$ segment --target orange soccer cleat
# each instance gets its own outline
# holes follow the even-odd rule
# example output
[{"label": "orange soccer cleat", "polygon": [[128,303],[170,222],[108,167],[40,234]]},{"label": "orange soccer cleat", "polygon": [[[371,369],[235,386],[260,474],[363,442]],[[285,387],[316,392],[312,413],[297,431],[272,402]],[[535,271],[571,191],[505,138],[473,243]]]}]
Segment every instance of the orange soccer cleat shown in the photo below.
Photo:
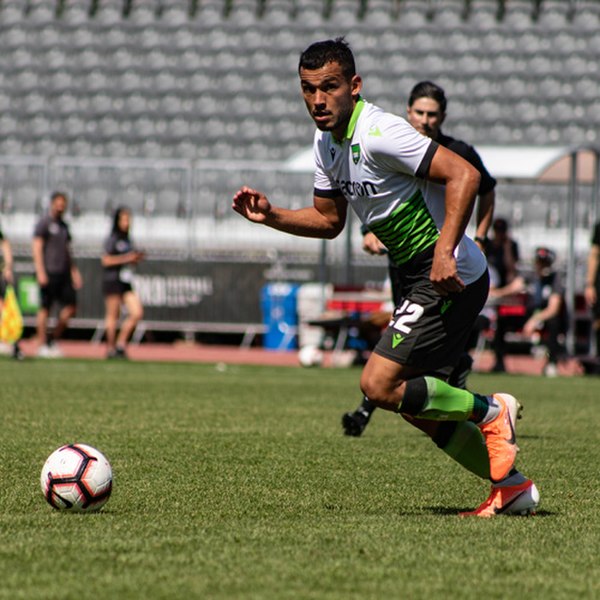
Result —
[{"label": "orange soccer cleat", "polygon": [[498,394],[492,396],[493,400],[500,404],[500,411],[497,417],[490,422],[479,426],[484,437],[490,461],[490,476],[493,481],[500,481],[508,474],[513,467],[518,449],[513,422],[514,416],[518,414],[520,405],[514,397],[508,394]]},{"label": "orange soccer cleat", "polygon": [[523,483],[518,485],[501,487],[492,486],[490,496],[478,508],[473,511],[460,513],[460,517],[474,516],[487,518],[498,515],[533,515],[539,503],[540,496],[536,486],[531,480],[527,480]]}]

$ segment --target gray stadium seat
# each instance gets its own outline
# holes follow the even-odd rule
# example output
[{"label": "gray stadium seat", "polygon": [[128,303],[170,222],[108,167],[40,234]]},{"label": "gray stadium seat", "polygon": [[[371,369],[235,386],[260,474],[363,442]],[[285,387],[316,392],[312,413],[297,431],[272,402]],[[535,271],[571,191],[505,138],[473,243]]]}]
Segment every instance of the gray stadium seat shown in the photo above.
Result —
[{"label": "gray stadium seat", "polygon": [[579,30],[596,31],[600,25],[600,4],[595,0],[576,0],[576,9],[573,18],[573,25]]},{"label": "gray stadium seat", "polygon": [[546,29],[561,29],[565,27],[573,15],[571,3],[563,0],[544,0],[541,6],[538,18],[539,25]]},{"label": "gray stadium seat", "polygon": [[160,14],[160,20],[166,24],[172,26],[179,26],[186,23],[191,19],[190,10],[190,0],[170,0],[167,2],[163,2]]},{"label": "gray stadium seat", "polygon": [[324,19],[324,4],[323,0],[295,0],[295,8],[294,15],[296,20],[306,26],[317,25],[323,23]]},{"label": "gray stadium seat", "polygon": [[[15,25],[17,26],[22,23],[23,15],[23,4],[18,0],[5,0],[0,6],[0,23],[2,26],[9,27]],[[6,35],[4,31],[2,35]]]},{"label": "gray stadium seat", "polygon": [[293,3],[289,2],[289,0],[266,0],[264,13],[261,18],[263,22],[272,26],[287,26],[289,21],[293,14]]},{"label": "gray stadium seat", "polygon": [[199,0],[196,18],[197,21],[207,26],[219,23],[223,21],[224,13],[224,0]]},{"label": "gray stadium seat", "polygon": [[426,24],[433,17],[432,7],[432,3],[428,1],[418,0],[401,0],[398,3],[398,11],[397,15],[399,23],[403,26],[408,27],[419,27]]},{"label": "gray stadium seat", "polygon": [[24,13],[27,20],[37,23],[45,23],[51,21],[55,18],[56,10],[56,3],[52,0],[28,0],[26,4]]},{"label": "gray stadium seat", "polygon": [[130,11],[128,18],[133,24],[144,26],[153,24],[155,21],[161,5],[160,0],[132,0]]},{"label": "gray stadium seat", "polygon": [[344,28],[351,28],[355,27],[359,19],[359,13],[360,3],[355,0],[333,0],[332,5],[332,11],[330,19],[333,19],[337,27]]},{"label": "gray stadium seat", "polygon": [[96,14],[94,17],[94,21],[106,26],[107,25],[117,25],[122,19],[124,5],[123,0],[99,0],[99,6]]},{"label": "gray stadium seat", "polygon": [[64,23],[77,26],[87,21],[89,17],[89,4],[80,0],[63,0],[63,9],[59,19]]},{"label": "gray stadium seat", "polygon": [[258,16],[258,4],[257,0],[231,0],[229,14],[226,16],[233,26],[243,27],[252,26],[256,23]]},{"label": "gray stadium seat", "polygon": [[466,18],[466,8],[464,0],[439,0],[434,4],[433,19],[436,26],[447,28],[451,28],[463,25]]},{"label": "gray stadium seat", "polygon": [[369,0],[367,4],[367,9],[363,18],[364,29],[368,30],[373,28],[382,29],[387,27],[392,17],[392,9],[393,5],[387,0]]},{"label": "gray stadium seat", "polygon": [[530,0],[508,0],[504,6],[503,22],[508,26],[520,29],[531,26],[532,18],[534,11],[534,3]]},{"label": "gray stadium seat", "polygon": [[488,0],[471,0],[468,18],[470,24],[479,28],[484,28],[492,27],[497,23],[498,11],[498,4],[495,2],[491,2]]}]

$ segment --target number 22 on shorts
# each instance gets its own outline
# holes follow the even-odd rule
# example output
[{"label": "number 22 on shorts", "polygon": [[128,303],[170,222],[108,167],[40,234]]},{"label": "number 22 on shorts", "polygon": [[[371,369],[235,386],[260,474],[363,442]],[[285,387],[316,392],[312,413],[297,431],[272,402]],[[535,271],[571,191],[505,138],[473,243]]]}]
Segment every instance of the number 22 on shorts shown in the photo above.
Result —
[{"label": "number 22 on shorts", "polygon": [[390,323],[390,326],[405,335],[408,335],[412,330],[412,325],[421,317],[424,312],[424,308],[421,306],[408,300],[404,300],[402,304],[394,313],[394,315]]}]

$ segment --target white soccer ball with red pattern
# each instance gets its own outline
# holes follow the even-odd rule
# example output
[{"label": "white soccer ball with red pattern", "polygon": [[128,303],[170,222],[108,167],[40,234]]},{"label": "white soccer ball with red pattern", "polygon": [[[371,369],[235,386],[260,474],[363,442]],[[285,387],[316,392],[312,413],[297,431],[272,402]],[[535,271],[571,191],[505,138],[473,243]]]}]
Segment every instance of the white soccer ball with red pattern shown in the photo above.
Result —
[{"label": "white soccer ball with red pattern", "polygon": [[56,509],[74,512],[91,512],[99,510],[109,499],[112,489],[112,469],[110,463],[100,451],[86,444],[76,443],[60,447],[51,454],[44,465],[41,474],[41,484],[42,492],[48,503]]}]

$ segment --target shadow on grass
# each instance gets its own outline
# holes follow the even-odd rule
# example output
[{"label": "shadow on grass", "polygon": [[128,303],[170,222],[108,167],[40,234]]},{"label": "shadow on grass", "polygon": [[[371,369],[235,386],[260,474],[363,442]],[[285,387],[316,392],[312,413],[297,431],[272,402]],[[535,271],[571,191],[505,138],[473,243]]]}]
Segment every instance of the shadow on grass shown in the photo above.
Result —
[{"label": "shadow on grass", "polygon": [[[464,507],[460,508],[456,507],[433,507],[425,507],[420,511],[413,511],[412,514],[425,514],[427,513],[435,515],[453,515],[458,516],[459,513],[473,510],[473,507]],[[546,510],[540,510],[535,513],[534,517],[547,517],[556,516],[558,513]],[[524,516],[518,515],[500,515],[515,518],[525,518]]]}]

